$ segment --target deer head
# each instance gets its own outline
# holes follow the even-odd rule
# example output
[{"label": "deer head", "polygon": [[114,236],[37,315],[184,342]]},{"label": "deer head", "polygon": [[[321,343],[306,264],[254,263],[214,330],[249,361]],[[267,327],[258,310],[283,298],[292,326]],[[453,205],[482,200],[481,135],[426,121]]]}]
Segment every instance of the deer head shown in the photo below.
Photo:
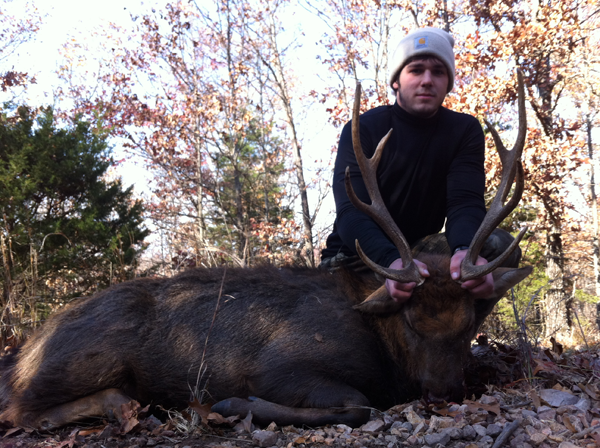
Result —
[{"label": "deer head", "polygon": [[[404,303],[394,302],[383,285],[355,308],[362,312],[376,316],[374,324],[397,364],[402,366],[411,381],[420,385],[424,398],[428,401],[461,400],[463,391],[463,368],[469,352],[470,341],[483,320],[506,291],[531,273],[532,267],[516,269],[498,267],[518,245],[526,229],[522,229],[517,238],[501,256],[486,265],[476,267],[475,263],[486,240],[497,226],[518,204],[524,189],[524,175],[520,158],[524,147],[526,127],[523,80],[519,71],[519,130],[516,143],[510,152],[505,148],[494,128],[486,121],[487,126],[492,134],[502,163],[501,181],[497,195],[470,245],[461,266],[461,278],[455,282],[449,275],[450,256],[428,254],[421,260],[427,264],[431,275],[426,279],[421,276],[414,262],[409,244],[387,210],[380,193],[376,177],[377,166],[392,130],[380,141],[372,158],[366,159],[361,147],[359,129],[360,83],[357,87],[352,120],[352,134],[355,155],[372,202],[370,206],[358,199],[351,185],[348,167],[345,178],[346,189],[354,206],[373,218],[395,244],[403,261],[403,269],[395,270],[380,266],[366,256],[356,240],[356,249],[363,261],[375,272],[386,278],[401,282],[417,282],[412,297]],[[494,293],[492,297],[476,298],[460,286],[461,282],[486,275],[491,272],[494,277]],[[507,198],[514,183],[514,192],[507,202]]]}]

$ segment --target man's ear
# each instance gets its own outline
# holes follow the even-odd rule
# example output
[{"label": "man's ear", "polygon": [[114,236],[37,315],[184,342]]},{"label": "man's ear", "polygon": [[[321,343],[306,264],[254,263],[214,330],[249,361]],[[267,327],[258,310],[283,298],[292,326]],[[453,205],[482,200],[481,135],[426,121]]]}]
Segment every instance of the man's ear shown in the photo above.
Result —
[{"label": "man's ear", "polygon": [[392,85],[392,87],[396,90],[400,89],[399,88],[399,84],[398,81],[395,81]]}]

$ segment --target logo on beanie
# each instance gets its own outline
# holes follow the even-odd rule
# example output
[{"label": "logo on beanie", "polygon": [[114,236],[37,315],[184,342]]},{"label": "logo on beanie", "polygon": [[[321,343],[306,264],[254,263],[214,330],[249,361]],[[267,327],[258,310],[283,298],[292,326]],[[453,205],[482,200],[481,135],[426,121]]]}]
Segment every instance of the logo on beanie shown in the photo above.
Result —
[{"label": "logo on beanie", "polygon": [[429,47],[428,42],[428,37],[426,36],[421,36],[423,37],[418,37],[414,39],[414,46],[415,50],[427,48]]}]

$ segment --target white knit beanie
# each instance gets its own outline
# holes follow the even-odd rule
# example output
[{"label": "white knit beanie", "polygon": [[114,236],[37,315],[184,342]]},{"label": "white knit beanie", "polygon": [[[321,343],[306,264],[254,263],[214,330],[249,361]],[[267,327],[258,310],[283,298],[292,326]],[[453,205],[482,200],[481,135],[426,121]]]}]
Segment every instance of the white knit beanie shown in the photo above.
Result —
[{"label": "white knit beanie", "polygon": [[447,93],[453,89],[455,74],[455,63],[453,50],[454,40],[450,34],[441,29],[430,27],[426,27],[415,30],[411,32],[401,40],[395,52],[392,60],[393,61],[389,85],[393,88],[392,84],[398,80],[399,74],[406,64],[409,58],[419,55],[431,55],[441,60],[446,66],[448,71],[449,81]]}]

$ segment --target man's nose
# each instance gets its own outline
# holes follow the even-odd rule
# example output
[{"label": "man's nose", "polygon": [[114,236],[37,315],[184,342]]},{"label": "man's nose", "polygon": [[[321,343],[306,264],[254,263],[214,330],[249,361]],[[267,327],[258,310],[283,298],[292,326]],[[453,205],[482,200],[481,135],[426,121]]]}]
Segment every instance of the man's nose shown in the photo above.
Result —
[{"label": "man's nose", "polygon": [[422,81],[423,84],[431,84],[432,82],[432,75],[431,71],[427,70],[425,70],[423,74]]}]

